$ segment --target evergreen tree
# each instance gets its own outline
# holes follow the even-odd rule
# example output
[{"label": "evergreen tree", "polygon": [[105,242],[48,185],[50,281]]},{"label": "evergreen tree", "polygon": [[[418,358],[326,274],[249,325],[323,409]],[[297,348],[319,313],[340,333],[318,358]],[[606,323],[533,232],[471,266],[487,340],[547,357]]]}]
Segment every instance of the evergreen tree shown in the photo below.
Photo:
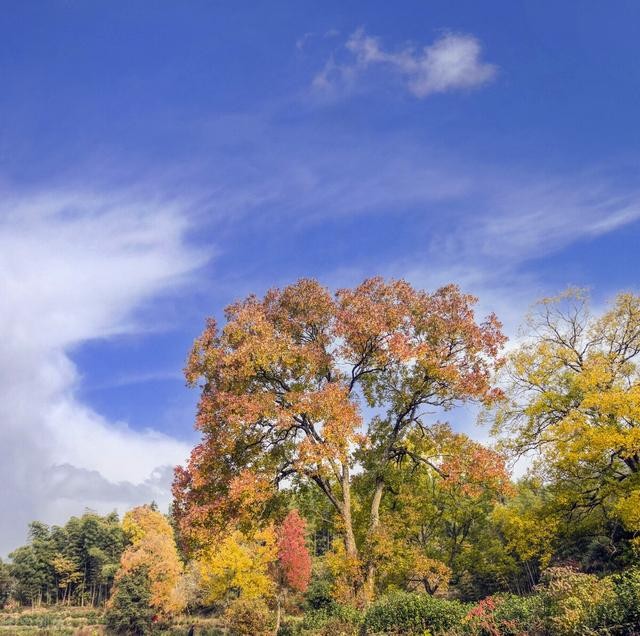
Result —
[{"label": "evergreen tree", "polygon": [[150,605],[151,595],[148,567],[141,566],[124,573],[119,579],[118,584],[110,601],[106,614],[106,624],[109,631],[116,634],[143,635],[151,633],[151,625],[154,612]]}]

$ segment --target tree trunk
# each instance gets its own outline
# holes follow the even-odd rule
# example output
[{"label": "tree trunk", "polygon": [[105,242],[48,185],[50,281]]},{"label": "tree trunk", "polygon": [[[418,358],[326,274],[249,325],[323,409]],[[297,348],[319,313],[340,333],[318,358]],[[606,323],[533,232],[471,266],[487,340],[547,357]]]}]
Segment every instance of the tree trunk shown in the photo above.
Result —
[{"label": "tree trunk", "polygon": [[353,529],[351,510],[350,475],[348,464],[344,463],[342,467],[342,477],[341,484],[343,504],[342,511],[342,516],[345,528],[344,533],[345,549],[348,557],[357,558],[358,552]]},{"label": "tree trunk", "polygon": [[[368,533],[369,538],[372,538],[379,525],[379,512],[384,486],[384,482],[380,477],[376,477],[376,485],[371,505]],[[368,604],[373,600],[375,591],[375,563],[370,559],[366,569],[365,590],[365,599]]]},{"label": "tree trunk", "polygon": [[281,606],[280,595],[278,592],[277,597],[276,623],[274,633],[275,636],[277,636],[278,633],[280,628],[281,620]]}]

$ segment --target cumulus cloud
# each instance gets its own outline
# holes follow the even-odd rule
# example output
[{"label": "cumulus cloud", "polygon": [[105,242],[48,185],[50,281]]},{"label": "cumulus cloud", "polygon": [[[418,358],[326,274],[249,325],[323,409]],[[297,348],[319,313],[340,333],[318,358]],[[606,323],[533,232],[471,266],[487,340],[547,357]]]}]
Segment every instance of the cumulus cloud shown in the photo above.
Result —
[{"label": "cumulus cloud", "polygon": [[328,61],[322,71],[315,76],[312,86],[321,90],[334,90],[343,86],[353,86],[358,77],[373,67],[382,67],[402,78],[408,91],[420,99],[433,94],[451,91],[477,88],[491,81],[497,73],[497,67],[481,59],[482,49],[478,40],[473,35],[452,33],[445,34],[430,45],[417,49],[411,47],[395,52],[384,49],[379,38],[367,35],[363,29],[359,29],[350,36],[345,45],[351,59],[344,63],[338,63],[334,56]]},{"label": "cumulus cloud", "polygon": [[3,487],[3,513],[0,517],[0,554],[4,554],[24,540],[26,524],[35,517],[54,524],[63,521],[67,515],[80,513],[85,506],[102,511],[134,505],[153,498],[165,506],[168,501],[171,467],[185,459],[189,447],[183,442],[151,430],[138,431],[123,423],[108,421],[76,398],[79,374],[68,354],[72,348],[88,340],[127,333],[144,328],[136,319],[136,310],[159,294],[173,290],[187,282],[189,274],[203,262],[203,255],[190,248],[185,239],[188,223],[178,206],[167,202],[138,199],[132,195],[105,196],[88,193],[50,192],[35,196],[17,196],[5,193],[0,206],[0,379],[0,477]]}]

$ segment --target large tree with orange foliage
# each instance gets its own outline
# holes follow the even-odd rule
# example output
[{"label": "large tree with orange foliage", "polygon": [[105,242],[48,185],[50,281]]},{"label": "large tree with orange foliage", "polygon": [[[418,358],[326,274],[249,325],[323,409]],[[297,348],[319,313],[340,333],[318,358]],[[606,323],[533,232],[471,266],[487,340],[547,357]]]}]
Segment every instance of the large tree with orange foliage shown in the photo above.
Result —
[{"label": "large tree with orange foliage", "polygon": [[352,289],[343,289],[333,294],[314,280],[304,279],[283,289],[272,289],[262,298],[251,296],[228,307],[222,330],[211,319],[193,347],[186,369],[187,382],[202,389],[196,422],[203,441],[194,448],[187,466],[177,470],[174,484],[175,510],[184,539],[193,546],[201,543],[221,521],[241,520],[259,515],[273,488],[294,474],[315,484],[329,500],[340,518],[346,553],[354,562],[361,557],[361,546],[357,545],[352,520],[352,474],[356,465],[373,476],[369,499],[370,533],[374,533],[380,522],[379,510],[388,466],[402,458],[419,463],[430,460],[414,452],[406,442],[412,430],[430,431],[429,411],[447,409],[467,400],[490,400],[495,394],[490,382],[504,338],[493,314],[480,323],[474,315],[475,298],[450,285],[431,293],[415,289],[405,281],[373,278]]}]

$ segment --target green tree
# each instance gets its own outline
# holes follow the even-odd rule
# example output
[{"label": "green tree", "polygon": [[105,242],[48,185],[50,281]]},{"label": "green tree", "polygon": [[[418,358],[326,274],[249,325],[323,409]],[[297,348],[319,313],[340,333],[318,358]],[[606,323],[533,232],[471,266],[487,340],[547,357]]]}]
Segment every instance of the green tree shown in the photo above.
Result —
[{"label": "green tree", "polygon": [[108,597],[124,546],[125,538],[116,513],[103,516],[88,511],[81,517],[73,517],[63,526],[47,526],[39,522],[33,522],[29,528],[29,543],[10,554],[13,572],[17,582],[16,593],[21,602],[34,604],[59,602],[99,604],[104,602]]},{"label": "green tree", "polygon": [[151,587],[148,568],[141,566],[123,573],[119,579],[109,603],[106,614],[106,626],[111,633],[133,635],[145,635],[151,633],[154,611],[150,604],[151,598]]},{"label": "green tree", "polygon": [[55,552],[55,547],[52,542],[49,527],[39,522],[32,522],[29,526],[29,543],[17,549],[9,555],[12,562],[12,572],[17,581],[17,597],[21,602],[39,606],[43,602],[49,603],[57,601],[58,591],[55,570],[52,563]]},{"label": "green tree", "polygon": [[15,581],[11,573],[10,567],[0,559],[0,609],[3,608],[14,592]]}]

